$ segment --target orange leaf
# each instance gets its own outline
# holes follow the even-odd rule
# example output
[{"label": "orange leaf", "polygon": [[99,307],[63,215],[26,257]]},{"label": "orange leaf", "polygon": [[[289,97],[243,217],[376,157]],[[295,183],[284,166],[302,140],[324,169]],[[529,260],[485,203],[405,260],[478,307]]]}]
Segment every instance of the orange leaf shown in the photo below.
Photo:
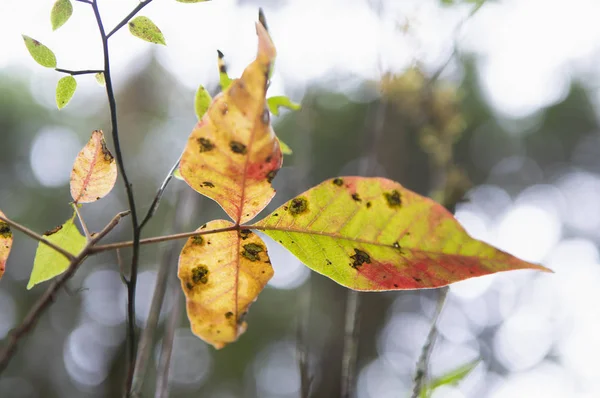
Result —
[{"label": "orange leaf", "polygon": [[[9,255],[12,246],[13,240],[13,236],[10,228],[8,224],[0,220],[0,280],[4,273],[5,269],[5,265]],[[4,213],[0,210],[0,216],[5,217]]]},{"label": "orange leaf", "polygon": [[261,23],[257,23],[258,47],[256,58],[244,71],[241,78],[234,80],[228,88],[214,99],[207,112],[192,131],[181,158],[180,171],[183,178],[193,189],[217,202],[236,223],[244,222],[252,219],[269,203],[275,192],[270,183],[282,165],[282,156],[278,141],[270,125],[270,117],[265,98],[270,68],[276,54],[272,41]]},{"label": "orange leaf", "polygon": [[[194,334],[219,349],[236,340],[246,329],[247,325],[244,319],[250,305],[267,284],[273,273],[266,246],[259,236],[248,230],[242,229],[189,238],[180,254],[178,275],[186,298],[188,317]],[[234,225],[230,221],[216,220],[208,223],[196,231],[226,228]]]},{"label": "orange leaf", "polygon": [[261,230],[288,249],[310,268],[347,287],[357,290],[373,291],[435,288],[473,277],[504,271],[521,269],[550,270],[539,265],[526,262],[471,237],[444,207],[403,187],[399,183],[383,178],[344,177],[327,180],[290,201],[256,224],[248,227]]},{"label": "orange leaf", "polygon": [[87,144],[79,153],[75,160],[70,180],[70,189],[72,197],[75,203],[88,203],[93,202],[103,197],[109,193],[114,186],[117,176],[117,170],[116,163],[113,156],[107,148],[102,130],[95,130]]}]

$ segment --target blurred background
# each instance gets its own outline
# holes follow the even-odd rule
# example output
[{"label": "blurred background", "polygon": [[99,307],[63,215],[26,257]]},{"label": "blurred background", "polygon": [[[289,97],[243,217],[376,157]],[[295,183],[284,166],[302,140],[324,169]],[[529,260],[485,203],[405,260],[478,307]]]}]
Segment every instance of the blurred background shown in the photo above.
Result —
[{"label": "blurred background", "polygon": [[[302,104],[302,110],[274,118],[274,130],[294,151],[274,181],[278,194],[266,212],[328,177],[353,174],[389,177],[422,194],[453,199],[458,219],[472,235],[526,260],[541,263],[557,272],[552,274],[519,271],[484,277],[452,285],[439,325],[440,334],[430,362],[434,377],[480,357],[482,361],[462,383],[437,389],[433,398],[600,397],[600,314],[596,305],[600,300],[600,142],[599,118],[600,4],[594,0],[216,0],[198,5],[156,0],[141,12],[162,29],[168,46],[156,46],[132,37],[124,28],[110,42],[123,152],[141,213],[147,210],[156,190],[180,154],[195,121],[192,98],[199,84],[218,92],[217,48],[225,53],[231,77],[237,77],[256,52],[255,22],[258,8],[263,6],[278,55],[269,95],[285,95]],[[175,333],[169,380],[171,397],[299,397],[300,377],[296,356],[298,324],[304,326],[313,397],[339,397],[346,290],[310,270],[266,237],[276,274],[249,312],[247,332],[235,343],[218,352],[191,334],[176,276],[176,256],[184,241],[143,247],[137,301],[137,325],[145,325],[160,260],[170,261],[168,288],[143,395],[153,396],[163,331],[169,312],[181,314]],[[63,223],[71,214],[68,180],[73,160],[94,129],[110,131],[105,91],[91,75],[77,76],[78,89],[69,106],[58,112],[53,93],[61,74],[37,65],[29,56],[20,36],[25,33],[52,48],[62,69],[96,69],[102,66],[101,44],[89,5],[75,2],[72,20],[53,33],[48,20],[53,1],[0,1],[0,207],[7,216],[41,233]],[[89,258],[21,346],[0,380],[0,397],[119,397],[124,373],[126,290],[121,282],[115,252]],[[435,310],[436,291],[362,294],[356,398],[409,397],[415,364]],[[3,340],[47,287],[47,283],[25,290],[37,244],[18,232],[0,287],[0,336]],[[182,182],[174,179],[144,236],[192,230],[209,220],[226,216],[216,204],[196,194]],[[114,214],[127,208],[121,180],[111,194],[97,203],[84,206],[83,213],[91,229],[99,231]],[[136,0],[98,0],[106,27],[112,28],[137,5]],[[130,240],[130,226],[124,221],[106,241]],[[121,253],[127,264],[130,252]]]}]

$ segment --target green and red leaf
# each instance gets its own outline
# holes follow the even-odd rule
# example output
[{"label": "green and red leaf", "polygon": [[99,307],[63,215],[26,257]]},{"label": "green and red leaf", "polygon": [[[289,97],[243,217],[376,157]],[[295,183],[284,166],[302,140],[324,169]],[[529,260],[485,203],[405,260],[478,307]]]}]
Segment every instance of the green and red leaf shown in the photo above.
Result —
[{"label": "green and red leaf", "polygon": [[[180,254],[178,274],[186,300],[187,313],[193,333],[208,343],[219,349],[236,340],[246,329],[247,325],[244,319],[251,303],[254,302],[272,276],[273,272],[265,244],[259,236],[249,230],[242,229],[192,237],[187,241]],[[197,230],[198,232],[233,227],[231,221],[217,220],[210,222]]]},{"label": "green and red leaf", "polygon": [[[13,241],[13,236],[9,225],[5,222],[0,219],[0,280],[5,272],[5,265],[11,250],[12,245]],[[0,210],[0,216],[5,217],[4,213]]]},{"label": "green and red leaf", "polygon": [[526,262],[469,236],[455,218],[442,206],[403,187],[399,183],[383,178],[342,177],[328,180],[294,198],[254,225],[247,227],[261,230],[284,246],[310,268],[351,289],[371,291],[436,288],[469,278],[510,270],[527,269],[551,271],[542,266]]},{"label": "green and red leaf", "polygon": [[270,125],[270,117],[265,98],[269,71],[276,54],[272,41],[262,24],[257,23],[258,47],[256,58],[245,70],[240,79],[233,80],[230,86],[215,98],[207,111],[191,133],[181,158],[180,171],[183,178],[193,189],[217,202],[235,222],[245,222],[255,217],[270,201],[276,192],[270,183],[282,164],[282,155],[278,141]]}]

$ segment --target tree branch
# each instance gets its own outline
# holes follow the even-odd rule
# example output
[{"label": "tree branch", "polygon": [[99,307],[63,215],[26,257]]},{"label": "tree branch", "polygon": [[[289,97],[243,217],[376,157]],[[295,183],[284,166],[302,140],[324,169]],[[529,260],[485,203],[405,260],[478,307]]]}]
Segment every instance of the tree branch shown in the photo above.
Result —
[{"label": "tree branch", "polygon": [[90,249],[118,224],[122,217],[126,216],[130,212],[123,212],[116,215],[104,228],[101,232],[95,235],[86,245],[79,255],[72,259],[66,271],[55,280],[32,308],[19,326],[10,333],[9,341],[0,354],[0,373],[4,370],[16,351],[19,341],[32,330],[39,318],[54,300],[56,294],[76,272],[79,266],[90,253]]},{"label": "tree branch", "polygon": [[163,337],[161,351],[157,371],[155,398],[168,398],[168,378],[172,353],[175,331],[179,322],[181,307],[181,299],[178,287],[173,285],[171,294],[173,302],[173,307],[170,312],[166,331]]},{"label": "tree branch", "polygon": [[110,31],[106,36],[107,40],[109,38],[126,24],[142,9],[149,4],[153,0],[146,0],[140,2],[129,14]]},{"label": "tree branch", "polygon": [[159,188],[151,205],[149,209],[144,218],[140,224],[139,228],[142,229],[152,217],[153,217],[157,210],[161,199],[165,191],[167,186],[172,178],[173,178],[173,174],[178,167],[180,162],[179,158],[176,163],[173,165],[165,179]]},{"label": "tree branch", "polygon": [[0,220],[6,223],[37,241],[43,243],[61,254],[67,258],[67,259],[72,261],[76,257],[72,254],[61,247],[49,241],[42,236],[24,226],[13,221],[5,217],[0,215]]},{"label": "tree branch", "polygon": [[55,68],[55,71],[67,74],[74,75],[94,74],[98,73],[102,73],[105,71],[103,70],[71,70],[59,68]]}]

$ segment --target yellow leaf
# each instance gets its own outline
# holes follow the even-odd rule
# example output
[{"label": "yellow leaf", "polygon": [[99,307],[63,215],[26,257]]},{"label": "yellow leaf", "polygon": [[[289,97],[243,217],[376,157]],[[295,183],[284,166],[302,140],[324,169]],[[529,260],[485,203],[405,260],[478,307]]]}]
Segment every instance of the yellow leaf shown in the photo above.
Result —
[{"label": "yellow leaf", "polygon": [[103,197],[109,193],[114,186],[117,176],[117,170],[116,163],[114,158],[106,146],[102,130],[95,130],[87,144],[80,152],[75,160],[70,179],[70,188],[72,197],[75,203],[88,203],[93,202]]},{"label": "yellow leaf", "polygon": [[[4,273],[5,269],[5,265],[12,247],[13,240],[13,236],[10,228],[8,224],[0,220],[0,280]],[[1,210],[0,212],[0,216],[5,216]]]},{"label": "yellow leaf", "polygon": [[278,141],[270,125],[270,115],[266,107],[266,89],[268,72],[276,54],[275,49],[267,32],[261,24],[257,22],[258,48],[256,59],[245,69],[240,79],[235,79],[227,89],[215,98],[207,111],[191,133],[181,159],[180,172],[185,181],[196,191],[217,201],[234,221],[240,223],[250,220],[266,206],[275,194],[271,182],[282,163],[282,156]]},{"label": "yellow leaf", "polygon": [[[236,340],[246,329],[247,325],[244,319],[249,307],[271,278],[273,273],[266,246],[259,236],[248,230],[242,229],[189,238],[180,254],[178,275],[186,298],[188,316],[193,333],[208,343],[219,349]],[[234,226],[230,221],[216,220],[208,223],[196,231],[219,229]]]}]

